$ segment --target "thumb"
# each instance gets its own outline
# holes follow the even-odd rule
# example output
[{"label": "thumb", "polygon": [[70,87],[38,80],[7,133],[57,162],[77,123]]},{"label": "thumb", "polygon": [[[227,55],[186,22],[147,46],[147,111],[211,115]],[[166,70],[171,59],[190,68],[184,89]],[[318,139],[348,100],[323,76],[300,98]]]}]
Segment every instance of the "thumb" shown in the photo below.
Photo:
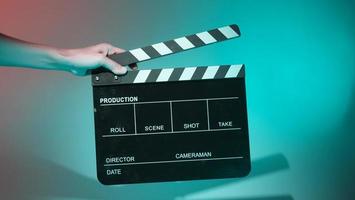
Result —
[{"label": "thumb", "polygon": [[107,57],[104,57],[103,60],[102,64],[103,66],[104,67],[108,69],[113,72],[113,73],[118,75],[123,74],[125,74],[127,72],[127,68],[122,66],[114,61]]}]

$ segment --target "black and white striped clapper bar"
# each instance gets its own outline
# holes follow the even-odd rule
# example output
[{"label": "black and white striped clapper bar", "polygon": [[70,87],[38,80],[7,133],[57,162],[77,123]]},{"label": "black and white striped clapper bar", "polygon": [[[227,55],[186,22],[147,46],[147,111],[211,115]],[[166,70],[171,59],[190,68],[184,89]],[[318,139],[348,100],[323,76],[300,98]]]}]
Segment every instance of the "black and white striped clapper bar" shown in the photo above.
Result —
[{"label": "black and white striped clapper bar", "polygon": [[[243,177],[249,173],[251,167],[250,158],[245,85],[245,65],[233,64],[227,65],[180,67],[129,71],[126,75],[119,76],[101,68],[92,72],[97,170],[97,175],[100,182],[106,185],[119,184],[207,179]],[[110,57],[122,65],[127,65],[230,39],[240,37],[240,32],[237,25],[231,25],[132,50]]]}]

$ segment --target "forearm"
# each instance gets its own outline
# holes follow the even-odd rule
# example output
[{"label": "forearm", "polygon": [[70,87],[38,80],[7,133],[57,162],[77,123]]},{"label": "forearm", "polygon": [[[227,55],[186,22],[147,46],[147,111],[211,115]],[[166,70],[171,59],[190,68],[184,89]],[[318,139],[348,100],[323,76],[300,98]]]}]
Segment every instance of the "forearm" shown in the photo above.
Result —
[{"label": "forearm", "polygon": [[67,71],[77,75],[87,75],[90,70],[100,67],[104,67],[116,74],[126,74],[127,69],[109,58],[107,56],[124,52],[123,50],[106,43],[103,43],[83,48],[75,49],[60,49],[43,45],[35,44],[9,37],[0,33],[0,66],[15,66],[42,69]]},{"label": "forearm", "polygon": [[42,45],[34,44],[12,38],[2,34],[0,34],[0,66],[13,66],[35,68],[41,69],[62,70],[68,70],[65,65],[58,66],[59,54],[60,50]]}]

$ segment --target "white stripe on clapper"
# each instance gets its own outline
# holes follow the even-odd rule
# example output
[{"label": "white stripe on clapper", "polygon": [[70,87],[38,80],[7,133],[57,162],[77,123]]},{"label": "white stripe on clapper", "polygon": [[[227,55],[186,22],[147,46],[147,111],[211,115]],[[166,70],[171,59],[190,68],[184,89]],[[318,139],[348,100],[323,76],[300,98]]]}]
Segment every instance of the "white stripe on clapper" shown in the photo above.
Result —
[{"label": "white stripe on clapper", "polygon": [[219,68],[219,66],[209,66],[205,72],[202,78],[203,79],[213,79]]},{"label": "white stripe on clapper", "polygon": [[141,61],[146,60],[151,58],[140,48],[138,48],[136,49],[128,51],[139,61]]},{"label": "white stripe on clapper", "polygon": [[140,70],[137,75],[133,83],[141,83],[145,82],[151,71],[152,70]]},{"label": "white stripe on clapper", "polygon": [[208,44],[216,42],[216,39],[207,32],[204,32],[196,34],[205,44]]},{"label": "white stripe on clapper", "polygon": [[173,68],[170,68],[166,69],[162,69],[156,81],[157,82],[163,82],[168,81],[174,69]]},{"label": "white stripe on clapper", "polygon": [[188,49],[195,47],[186,37],[180,37],[182,38],[178,38],[174,40],[181,48],[185,50]]},{"label": "white stripe on clapper", "polygon": [[185,68],[179,79],[180,81],[185,80],[191,80],[192,77],[196,69],[196,67],[188,67],[186,68]]},{"label": "white stripe on clapper", "polygon": [[225,76],[225,78],[232,78],[237,77],[238,74],[242,66],[243,65],[231,65]]},{"label": "white stripe on clapper", "polygon": [[173,52],[163,43],[158,43],[151,46],[161,55],[171,54]]},{"label": "white stripe on clapper", "polygon": [[238,35],[230,26],[226,26],[224,27],[218,28],[218,29],[225,37],[229,39],[230,38],[237,37]]}]

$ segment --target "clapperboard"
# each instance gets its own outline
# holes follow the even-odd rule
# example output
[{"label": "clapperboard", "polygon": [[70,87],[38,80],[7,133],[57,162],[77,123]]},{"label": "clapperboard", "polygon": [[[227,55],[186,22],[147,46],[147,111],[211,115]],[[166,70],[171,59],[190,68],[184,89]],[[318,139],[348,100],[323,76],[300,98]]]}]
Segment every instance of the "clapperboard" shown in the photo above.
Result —
[{"label": "clapperboard", "polygon": [[[222,65],[216,66],[184,67],[129,71],[126,75],[118,76],[104,69],[99,69],[92,72],[96,147],[97,175],[100,182],[106,185],[136,183],[190,180],[241,177],[247,175],[250,170],[250,158],[245,87],[245,72],[244,65]],[[223,27],[132,50],[110,57],[122,65],[127,65],[226,40],[239,37],[240,33],[237,24]]]}]

